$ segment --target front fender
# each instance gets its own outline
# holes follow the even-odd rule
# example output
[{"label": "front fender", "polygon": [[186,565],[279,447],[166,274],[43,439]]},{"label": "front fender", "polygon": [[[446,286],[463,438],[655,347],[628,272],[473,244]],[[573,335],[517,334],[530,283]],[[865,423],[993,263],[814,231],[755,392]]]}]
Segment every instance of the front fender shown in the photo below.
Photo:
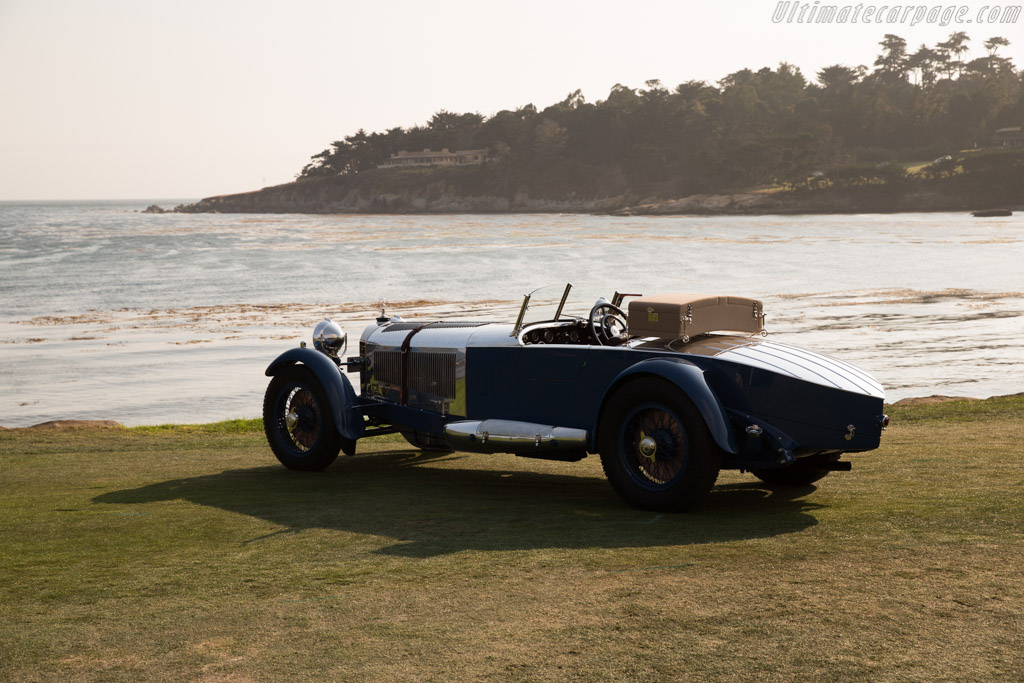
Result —
[{"label": "front fender", "polygon": [[320,382],[328,399],[337,430],[346,439],[355,440],[364,435],[365,426],[358,399],[348,378],[329,357],[316,350],[301,347],[291,349],[278,356],[268,367],[264,373],[268,376],[274,376],[287,367],[301,363],[310,369]]},{"label": "front fender", "polygon": [[[685,359],[655,358],[637,363],[622,371],[611,384],[602,399],[601,403],[602,409],[611,395],[622,383],[635,376],[645,375],[663,378],[678,387],[696,406],[717,445],[729,454],[737,454],[739,449],[728,418],[726,410],[718,397],[709,387],[703,370]],[[599,425],[595,424],[591,434],[596,435]],[[593,443],[596,447],[596,436]]]}]

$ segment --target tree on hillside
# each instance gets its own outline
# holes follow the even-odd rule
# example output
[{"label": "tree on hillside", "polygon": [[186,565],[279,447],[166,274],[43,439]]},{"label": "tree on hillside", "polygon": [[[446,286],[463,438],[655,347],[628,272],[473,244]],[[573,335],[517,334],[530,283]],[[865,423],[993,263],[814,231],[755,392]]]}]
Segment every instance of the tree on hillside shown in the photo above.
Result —
[{"label": "tree on hillside", "polygon": [[850,87],[861,79],[862,73],[857,69],[843,65],[835,64],[824,68],[817,73],[818,82],[826,89],[837,89]]},{"label": "tree on hillside", "polygon": [[908,58],[906,66],[909,72],[917,71],[919,75],[918,84],[924,86],[930,86],[935,83],[936,74],[936,70],[939,63],[939,56],[937,52],[922,44],[916,52]]},{"label": "tree on hillside", "polygon": [[559,109],[564,110],[574,110],[578,109],[586,104],[585,98],[581,90],[578,89],[568,94],[566,98],[554,106]]},{"label": "tree on hillside", "polygon": [[506,158],[511,158],[511,154],[520,152],[529,142],[533,129],[533,120],[537,115],[536,107],[530,104],[513,110],[502,110],[483,123],[480,128],[475,139],[475,146],[487,148],[493,148],[500,145],[507,150]]},{"label": "tree on hillside", "polygon": [[781,62],[776,68],[740,69],[715,82],[686,81],[671,89],[654,78],[635,88],[616,83],[604,100],[588,101],[579,89],[540,111],[532,104],[486,116],[440,109],[423,124],[371,133],[361,129],[314,155],[298,177],[351,176],[370,171],[399,150],[487,148],[489,161],[485,166],[440,170],[432,177],[472,179],[472,190],[508,197],[524,191],[533,196],[602,196],[631,190],[650,194],[716,192],[763,183],[805,184],[808,173],[851,165],[930,159],[956,149],[987,144],[996,128],[1024,124],[1024,80],[1012,61],[998,54],[1010,41],[995,35],[984,42],[985,54],[971,58],[967,33],[955,33],[937,46],[922,45],[910,55],[901,36],[886,34],[873,72],[862,66],[828,65],[816,73],[816,82],[810,84],[797,67]]},{"label": "tree on hillside", "polygon": [[[1012,65],[1010,59],[998,56],[998,51],[1000,47],[1006,47],[1010,45],[1010,41],[1003,37],[995,36],[985,41],[984,46],[988,52],[987,56],[979,59],[984,59],[987,72],[991,74],[1012,71]],[[979,61],[975,60],[972,63]]]},{"label": "tree on hillside", "polygon": [[947,41],[939,43],[938,46],[940,53],[946,55],[945,63],[948,77],[952,78],[952,73],[955,69],[958,75],[962,75],[964,64],[961,56],[968,50],[966,43],[970,40],[968,36],[965,32],[956,32],[950,35]]},{"label": "tree on hillside", "polygon": [[874,64],[877,68],[875,73],[886,79],[893,80],[905,80],[907,67],[906,41],[899,36],[887,33],[879,44],[883,49],[883,53],[878,56]]},{"label": "tree on hillside", "polygon": [[799,68],[782,61],[775,70],[764,68],[757,72],[758,77],[755,84],[760,99],[765,103],[769,110],[775,113],[782,113],[792,110],[798,102],[804,99],[807,82]]},{"label": "tree on hillside", "polygon": [[1010,43],[1006,38],[995,36],[985,41],[984,45],[990,56],[996,56],[999,47],[1007,47]]}]

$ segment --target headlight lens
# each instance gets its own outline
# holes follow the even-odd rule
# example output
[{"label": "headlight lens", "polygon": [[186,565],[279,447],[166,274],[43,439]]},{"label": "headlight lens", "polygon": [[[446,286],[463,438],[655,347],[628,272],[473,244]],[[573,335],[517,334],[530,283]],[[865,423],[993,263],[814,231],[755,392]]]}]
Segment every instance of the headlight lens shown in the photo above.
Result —
[{"label": "headlight lens", "polygon": [[338,358],[344,351],[347,345],[347,335],[340,326],[329,319],[330,318],[326,318],[318,324],[314,331],[313,336],[314,348],[333,358]]}]

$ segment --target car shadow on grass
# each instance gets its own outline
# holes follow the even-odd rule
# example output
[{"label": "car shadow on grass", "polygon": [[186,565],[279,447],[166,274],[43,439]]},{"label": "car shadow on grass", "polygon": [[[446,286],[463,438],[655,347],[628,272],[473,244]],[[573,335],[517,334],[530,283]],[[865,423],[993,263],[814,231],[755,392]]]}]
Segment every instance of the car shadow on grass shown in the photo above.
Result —
[{"label": "car shadow on grass", "polygon": [[[283,527],[268,536],[314,529],[327,529],[384,537],[394,542],[377,552],[404,557],[428,557],[468,550],[509,550],[551,548],[619,548],[717,543],[775,536],[801,531],[818,523],[811,513],[820,506],[803,498],[816,489],[812,486],[774,491],[757,482],[718,485],[696,510],[681,515],[632,510],[600,478],[518,470],[480,469],[462,465],[463,455],[431,455],[410,449],[344,459],[321,473],[293,472],[277,466],[232,469],[215,474],[163,481],[138,488],[109,492],[93,498],[93,503],[142,505],[159,501],[180,500],[258,518]],[[244,542],[258,542],[262,536]]]}]

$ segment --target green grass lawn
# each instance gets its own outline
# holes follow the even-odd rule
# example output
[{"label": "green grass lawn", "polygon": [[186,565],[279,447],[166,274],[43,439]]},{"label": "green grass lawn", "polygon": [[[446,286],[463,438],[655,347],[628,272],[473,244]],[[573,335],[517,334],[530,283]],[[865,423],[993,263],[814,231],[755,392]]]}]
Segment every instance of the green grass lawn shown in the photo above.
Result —
[{"label": "green grass lawn", "polygon": [[572,464],[526,460],[507,455],[424,455],[394,438],[360,443],[361,453],[317,474],[290,472],[275,463],[256,421],[194,427],[0,431],[0,680],[590,680],[1022,680],[1024,668],[1024,397],[897,408],[880,450],[852,457],[854,468],[797,491],[771,491],[748,475],[726,472],[705,504],[692,514],[662,515],[629,509],[610,491],[596,457]]}]

